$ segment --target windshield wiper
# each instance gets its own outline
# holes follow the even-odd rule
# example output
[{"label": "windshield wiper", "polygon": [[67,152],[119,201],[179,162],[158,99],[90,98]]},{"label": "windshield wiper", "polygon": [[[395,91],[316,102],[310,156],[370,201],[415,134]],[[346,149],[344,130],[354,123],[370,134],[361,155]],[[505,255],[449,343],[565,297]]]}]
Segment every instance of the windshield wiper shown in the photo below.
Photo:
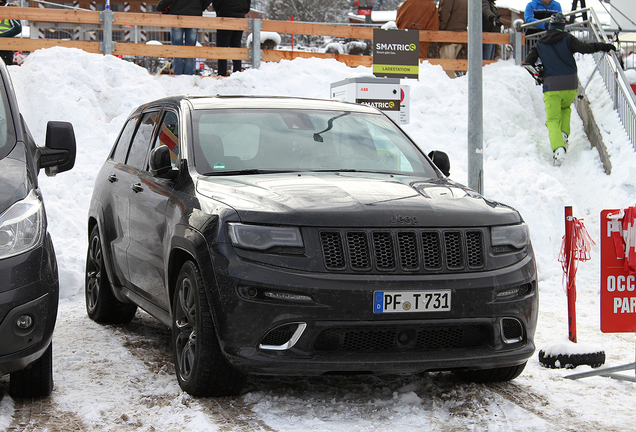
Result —
[{"label": "windshield wiper", "polygon": [[223,171],[214,171],[202,174],[206,176],[223,175],[246,175],[257,174],[274,173],[278,173],[293,172],[292,170],[286,169],[285,170],[281,169],[252,169],[227,170]]},{"label": "windshield wiper", "polygon": [[313,137],[314,141],[318,142],[322,142],[324,141],[321,135],[319,135],[330,130],[333,128],[333,121],[337,119],[348,115],[352,113],[350,112],[345,112],[345,113],[333,117],[328,120],[328,124],[327,128],[322,131],[313,134]]}]

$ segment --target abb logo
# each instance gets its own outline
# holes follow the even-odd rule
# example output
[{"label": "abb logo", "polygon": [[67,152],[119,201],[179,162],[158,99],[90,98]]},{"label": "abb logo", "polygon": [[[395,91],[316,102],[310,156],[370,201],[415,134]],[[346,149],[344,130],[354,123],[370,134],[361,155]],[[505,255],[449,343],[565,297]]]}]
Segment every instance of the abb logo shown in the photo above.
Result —
[{"label": "abb logo", "polygon": [[359,90],[363,92],[368,92],[369,90],[369,88],[363,87]]}]

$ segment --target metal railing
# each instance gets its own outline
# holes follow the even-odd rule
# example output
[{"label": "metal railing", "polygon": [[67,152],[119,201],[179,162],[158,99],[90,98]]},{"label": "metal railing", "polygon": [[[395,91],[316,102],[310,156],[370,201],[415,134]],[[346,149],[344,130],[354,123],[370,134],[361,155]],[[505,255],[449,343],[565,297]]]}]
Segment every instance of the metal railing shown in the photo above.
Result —
[{"label": "metal railing", "polygon": [[[618,58],[614,52],[608,53],[597,53],[593,55],[597,64],[597,68],[603,79],[605,86],[608,91],[613,102],[614,108],[618,113],[629,139],[636,151],[636,105],[634,93],[628,81]],[[567,16],[577,16],[587,12],[590,17],[588,21],[580,22],[566,26],[566,29],[572,33],[579,39],[591,42],[609,42],[605,32],[594,10],[589,7],[563,14]],[[523,59],[532,47],[536,45],[537,41],[544,33],[543,32],[526,36],[526,44],[521,48]],[[522,30],[542,22],[549,22],[549,18],[534,23],[521,25]]]}]

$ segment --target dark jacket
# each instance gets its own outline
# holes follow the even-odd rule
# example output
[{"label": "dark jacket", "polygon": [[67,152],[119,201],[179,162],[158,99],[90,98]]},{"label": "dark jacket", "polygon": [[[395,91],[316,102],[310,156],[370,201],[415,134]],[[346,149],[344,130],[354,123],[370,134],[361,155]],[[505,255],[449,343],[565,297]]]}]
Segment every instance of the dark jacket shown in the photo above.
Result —
[{"label": "dark jacket", "polygon": [[495,0],[482,0],[482,32],[500,32],[501,25],[495,25],[494,21],[499,19],[498,9],[495,5]]},{"label": "dark jacket", "polygon": [[212,0],[212,4],[217,16],[220,17],[244,18],[246,14],[250,11],[251,4],[251,0]]},{"label": "dark jacket", "polygon": [[156,7],[157,11],[164,12],[169,9],[168,14],[173,15],[198,16],[202,16],[203,11],[207,9],[211,3],[211,0],[160,0]]},{"label": "dark jacket", "polygon": [[[552,15],[558,12],[562,12],[562,9],[560,3],[554,0],[549,3],[547,7],[543,4],[542,0],[532,0],[527,4],[524,15],[525,23],[529,23],[550,17]],[[535,24],[535,26],[543,30],[547,29],[546,28],[546,23]]]},{"label": "dark jacket", "polygon": [[467,29],[468,15],[468,0],[440,0],[438,7],[440,19],[440,30],[461,32],[465,32]]},{"label": "dark jacket", "polygon": [[567,32],[556,29],[550,29],[544,36],[540,38],[536,46],[531,49],[524,63],[534,65],[540,58],[543,65],[544,71],[544,77],[543,92],[551,91],[574,90],[578,88],[577,66],[573,55],[575,52],[582,53],[592,53],[600,51],[608,51],[614,48],[613,45],[599,42],[591,43],[584,42],[579,40]]}]

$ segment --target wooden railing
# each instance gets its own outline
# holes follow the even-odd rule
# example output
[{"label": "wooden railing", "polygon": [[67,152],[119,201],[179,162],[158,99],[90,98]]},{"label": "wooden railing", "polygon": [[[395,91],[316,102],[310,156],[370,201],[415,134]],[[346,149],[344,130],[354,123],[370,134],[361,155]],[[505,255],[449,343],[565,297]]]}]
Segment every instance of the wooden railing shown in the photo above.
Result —
[{"label": "wooden railing", "polygon": [[[250,19],[178,16],[152,13],[113,12],[113,29],[125,26],[160,27],[168,31],[171,27],[194,28],[205,30],[217,29],[251,31]],[[140,44],[136,43],[116,42],[112,50],[112,55],[133,56],[198,58],[252,60],[249,48],[225,48],[209,46],[200,47]],[[302,35],[313,35],[368,40],[373,40],[373,29],[369,27],[266,20],[261,20],[262,31]],[[3,18],[27,20],[33,22],[84,24],[90,24],[103,28],[102,13],[95,11],[8,7],[3,9]],[[59,46],[77,48],[93,53],[105,52],[98,41],[63,40],[51,39],[35,39],[33,34],[31,39],[23,38],[0,38],[0,50],[7,50],[31,52],[38,49]],[[261,50],[261,60],[268,62],[275,62],[303,57],[333,58],[350,66],[372,66],[372,56],[277,50]],[[419,40],[423,42],[460,43],[467,43],[468,32],[420,31]],[[467,70],[468,60],[434,59],[426,59],[432,64],[440,65],[446,70]],[[492,33],[483,33],[483,42],[493,44],[511,44],[510,34]],[[484,64],[492,62],[484,60]]]}]

